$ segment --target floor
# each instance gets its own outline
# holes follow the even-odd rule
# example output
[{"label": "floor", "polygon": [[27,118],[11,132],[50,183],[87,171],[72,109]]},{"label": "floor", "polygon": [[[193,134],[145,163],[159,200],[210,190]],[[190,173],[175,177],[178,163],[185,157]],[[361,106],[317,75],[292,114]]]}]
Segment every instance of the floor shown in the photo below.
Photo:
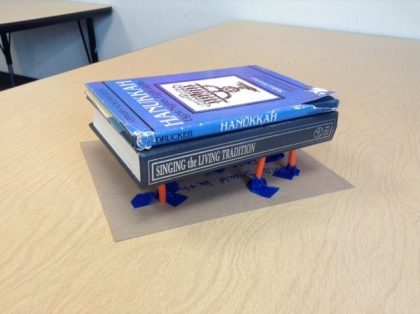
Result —
[{"label": "floor", "polygon": [[5,90],[9,88],[11,87],[8,85],[11,85],[7,83],[9,82],[6,82],[0,81],[0,91]]},{"label": "floor", "polygon": [[[13,87],[11,86],[8,73],[4,72],[0,72],[0,91],[1,91],[8,89]],[[16,75],[15,78],[16,86],[22,85],[36,80],[36,79],[19,75]]]}]

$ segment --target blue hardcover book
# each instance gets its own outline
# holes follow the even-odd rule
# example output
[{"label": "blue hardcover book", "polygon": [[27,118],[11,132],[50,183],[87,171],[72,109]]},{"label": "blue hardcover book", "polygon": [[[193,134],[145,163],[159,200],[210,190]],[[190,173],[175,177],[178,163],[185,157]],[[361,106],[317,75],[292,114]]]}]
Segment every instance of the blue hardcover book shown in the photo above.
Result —
[{"label": "blue hardcover book", "polygon": [[304,84],[293,79],[258,66],[246,66],[240,67],[171,75],[87,83],[87,96],[118,129],[124,129],[130,143],[138,150],[149,149],[154,146],[245,129],[325,112],[335,111],[338,106],[338,100],[332,97],[334,92]]}]

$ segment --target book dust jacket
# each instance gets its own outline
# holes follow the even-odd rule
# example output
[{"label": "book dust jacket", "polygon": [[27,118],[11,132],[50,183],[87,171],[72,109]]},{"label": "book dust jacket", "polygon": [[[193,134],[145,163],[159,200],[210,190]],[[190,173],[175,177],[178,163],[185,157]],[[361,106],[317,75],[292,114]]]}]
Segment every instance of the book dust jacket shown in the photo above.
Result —
[{"label": "book dust jacket", "polygon": [[91,93],[110,114],[114,120],[119,122],[132,139],[133,146],[139,150],[148,149],[154,146],[177,142],[195,138],[246,129],[324,112],[335,111],[338,106],[338,100],[332,98],[333,92],[304,84],[293,79],[258,66],[240,67],[162,76],[116,80],[85,84]]}]

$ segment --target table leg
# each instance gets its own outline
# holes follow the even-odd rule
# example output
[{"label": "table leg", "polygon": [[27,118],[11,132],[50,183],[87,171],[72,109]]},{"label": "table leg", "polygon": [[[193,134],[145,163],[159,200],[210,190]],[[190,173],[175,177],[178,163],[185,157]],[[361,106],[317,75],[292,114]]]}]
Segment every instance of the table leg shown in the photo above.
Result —
[{"label": "table leg", "polygon": [[87,30],[89,43],[89,49],[88,49],[85,38],[83,28],[82,28],[80,20],[77,20],[77,22],[79,30],[89,63],[93,63],[98,62],[98,57],[96,43],[96,39],[94,29],[93,19],[89,17],[86,21]]},{"label": "table leg", "polygon": [[97,53],[96,40],[95,36],[94,27],[93,18],[88,18],[86,21],[88,34],[91,59],[92,63],[98,62],[98,57]]},{"label": "table leg", "polygon": [[11,35],[7,36],[7,33],[0,33],[2,45],[1,48],[5,57],[8,68],[11,86],[15,86],[15,82],[14,75],[13,64],[10,49]]},{"label": "table leg", "polygon": [[85,38],[83,29],[80,20],[77,20],[78,27],[79,29],[79,33],[80,33],[83,44],[86,54],[89,64],[91,64],[92,63],[91,58],[88,47],[87,46]]}]

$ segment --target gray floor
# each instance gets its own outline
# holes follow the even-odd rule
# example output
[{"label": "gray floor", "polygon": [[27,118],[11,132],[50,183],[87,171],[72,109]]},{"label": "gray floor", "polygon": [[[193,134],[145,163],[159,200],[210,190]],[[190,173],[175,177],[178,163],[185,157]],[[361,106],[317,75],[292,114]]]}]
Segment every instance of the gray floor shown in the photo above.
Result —
[{"label": "gray floor", "polygon": [[[8,89],[12,87],[10,83],[9,77],[8,73],[4,72],[0,72],[0,91]],[[23,76],[17,75],[15,78],[16,86],[17,86],[31,82],[37,79],[35,79]]]}]

